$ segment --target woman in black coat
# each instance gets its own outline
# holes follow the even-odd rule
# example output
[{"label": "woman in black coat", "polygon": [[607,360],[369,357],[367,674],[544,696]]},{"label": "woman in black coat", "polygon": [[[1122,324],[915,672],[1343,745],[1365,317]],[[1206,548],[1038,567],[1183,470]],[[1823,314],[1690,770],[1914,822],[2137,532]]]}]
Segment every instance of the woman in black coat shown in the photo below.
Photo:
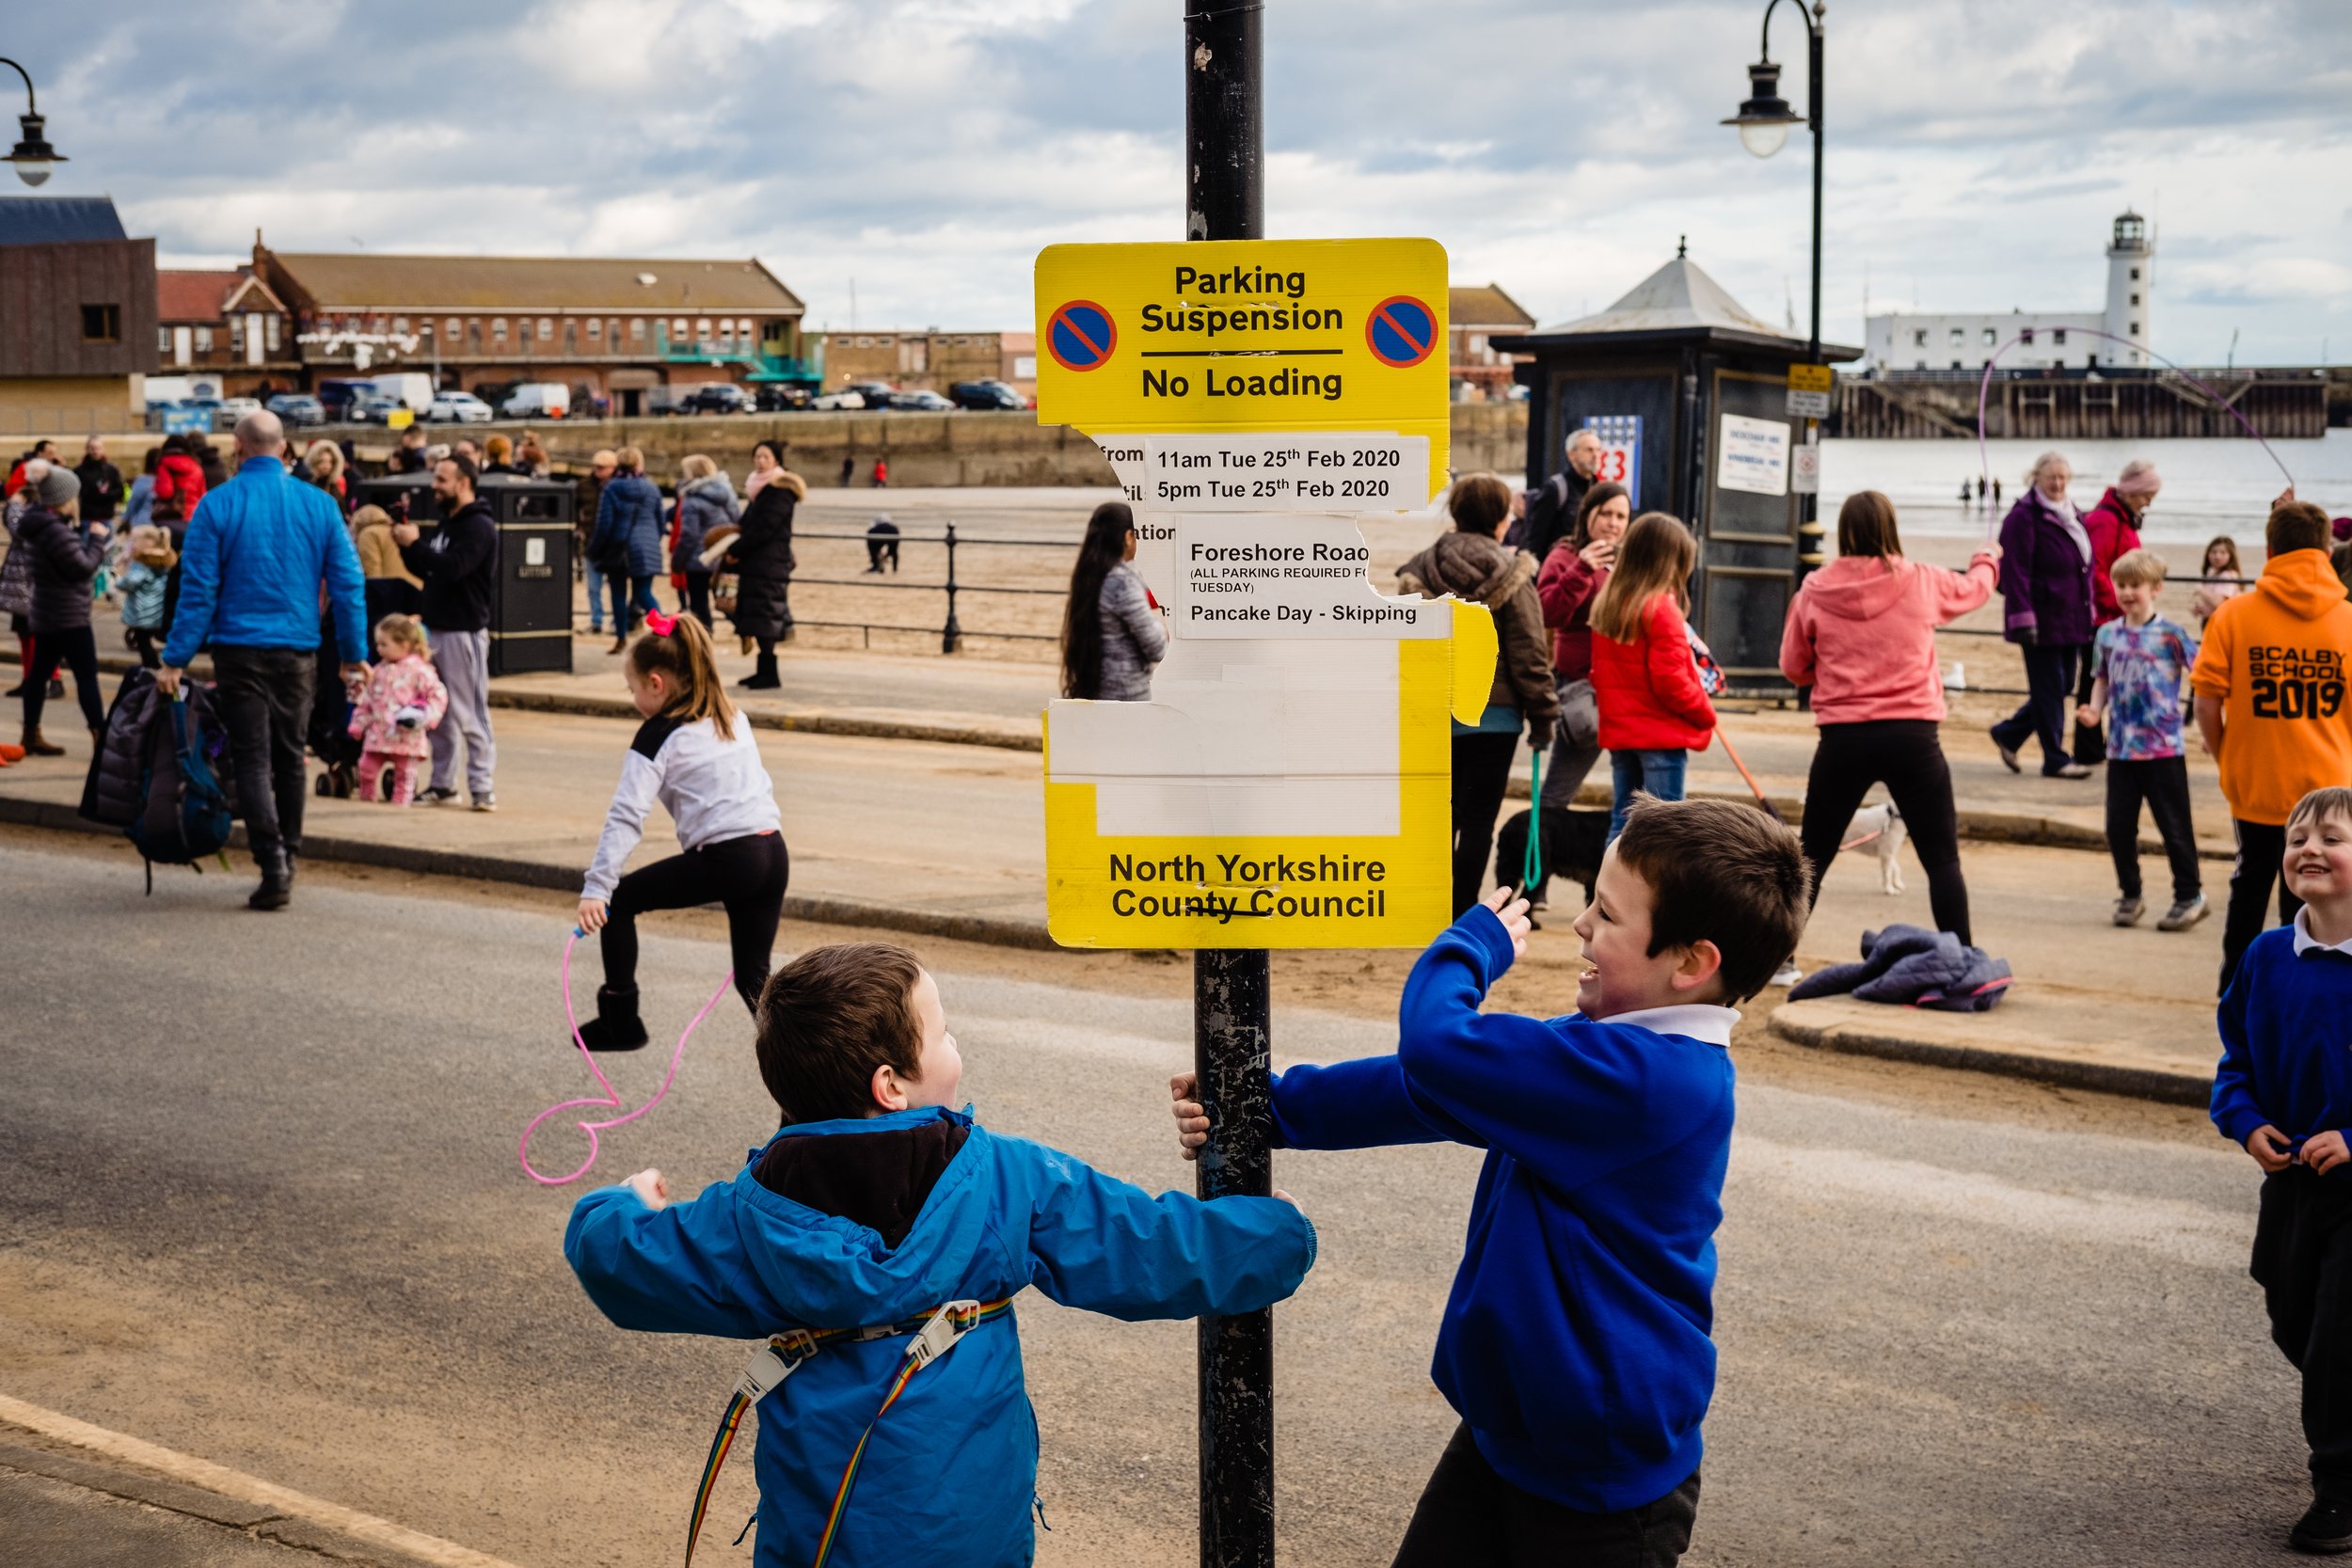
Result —
[{"label": "woman in black coat", "polygon": [[775,461],[780,455],[772,445],[763,441],[755,451],[752,483],[755,488],[740,521],[740,530],[730,553],[736,564],[737,586],[733,622],[739,636],[757,643],[757,663],[754,673],[738,684],[751,689],[773,689],[780,685],[774,644],[787,635],[793,623],[788,605],[788,584],[795,563],[791,544],[792,522],[797,503],[805,498],[806,483]]}]

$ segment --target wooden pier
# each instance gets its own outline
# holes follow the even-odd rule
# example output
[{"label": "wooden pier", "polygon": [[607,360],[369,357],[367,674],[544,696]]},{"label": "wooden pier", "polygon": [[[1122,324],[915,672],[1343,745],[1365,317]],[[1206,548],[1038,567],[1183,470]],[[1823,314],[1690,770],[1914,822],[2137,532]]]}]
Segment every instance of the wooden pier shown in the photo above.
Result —
[{"label": "wooden pier", "polygon": [[[2107,378],[2007,376],[1998,372],[1985,394],[1985,436],[1991,438],[2074,440],[2245,437],[2246,431],[2230,410],[2234,409],[2268,437],[2317,438],[2328,425],[2330,377],[2317,370],[2265,371],[2199,370],[2194,380],[2173,372]],[[1976,438],[1979,373],[1962,371],[1879,377],[1839,377],[1828,434],[1842,438]]]}]

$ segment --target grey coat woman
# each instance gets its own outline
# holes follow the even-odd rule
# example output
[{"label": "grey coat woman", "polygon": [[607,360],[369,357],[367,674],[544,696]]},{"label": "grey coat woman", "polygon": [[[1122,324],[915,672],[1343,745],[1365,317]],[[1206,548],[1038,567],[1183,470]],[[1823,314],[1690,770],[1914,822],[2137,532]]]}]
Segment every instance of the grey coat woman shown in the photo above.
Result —
[{"label": "grey coat woman", "polygon": [[1149,701],[1152,693],[1152,672],[1167,652],[1167,633],[1152,605],[1143,580],[1131,563],[1121,562],[1106,575],[1098,600],[1102,633],[1102,658],[1099,701]]}]

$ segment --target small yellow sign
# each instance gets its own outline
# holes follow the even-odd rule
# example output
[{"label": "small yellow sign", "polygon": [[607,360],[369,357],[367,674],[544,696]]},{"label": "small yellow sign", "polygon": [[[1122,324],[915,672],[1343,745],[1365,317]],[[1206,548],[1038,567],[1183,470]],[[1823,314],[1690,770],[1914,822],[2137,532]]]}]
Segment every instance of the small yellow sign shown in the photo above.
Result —
[{"label": "small yellow sign", "polygon": [[1446,469],[1449,376],[1446,257],[1432,239],[1399,239],[1052,245],[1041,253],[1035,267],[1039,419],[1104,435],[1252,431],[1386,431],[1429,437],[1431,483],[1441,483]]},{"label": "small yellow sign", "polygon": [[1792,364],[1788,367],[1787,385],[1792,389],[1827,393],[1833,388],[1833,369],[1826,365]]},{"label": "small yellow sign", "polygon": [[415,417],[413,410],[404,406],[388,411],[386,418],[386,426],[391,430],[405,430],[414,422]]}]

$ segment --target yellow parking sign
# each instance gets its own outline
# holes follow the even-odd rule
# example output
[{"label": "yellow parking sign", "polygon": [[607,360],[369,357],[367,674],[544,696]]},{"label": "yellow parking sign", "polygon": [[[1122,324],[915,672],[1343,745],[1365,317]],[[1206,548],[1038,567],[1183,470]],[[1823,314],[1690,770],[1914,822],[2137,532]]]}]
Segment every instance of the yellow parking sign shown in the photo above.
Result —
[{"label": "yellow parking sign", "polygon": [[1096,435],[1248,431],[1381,430],[1428,437],[1432,475],[1444,474],[1448,426],[1447,275],[1444,249],[1431,239],[1406,238],[1053,245],[1036,262],[1039,418]]}]

